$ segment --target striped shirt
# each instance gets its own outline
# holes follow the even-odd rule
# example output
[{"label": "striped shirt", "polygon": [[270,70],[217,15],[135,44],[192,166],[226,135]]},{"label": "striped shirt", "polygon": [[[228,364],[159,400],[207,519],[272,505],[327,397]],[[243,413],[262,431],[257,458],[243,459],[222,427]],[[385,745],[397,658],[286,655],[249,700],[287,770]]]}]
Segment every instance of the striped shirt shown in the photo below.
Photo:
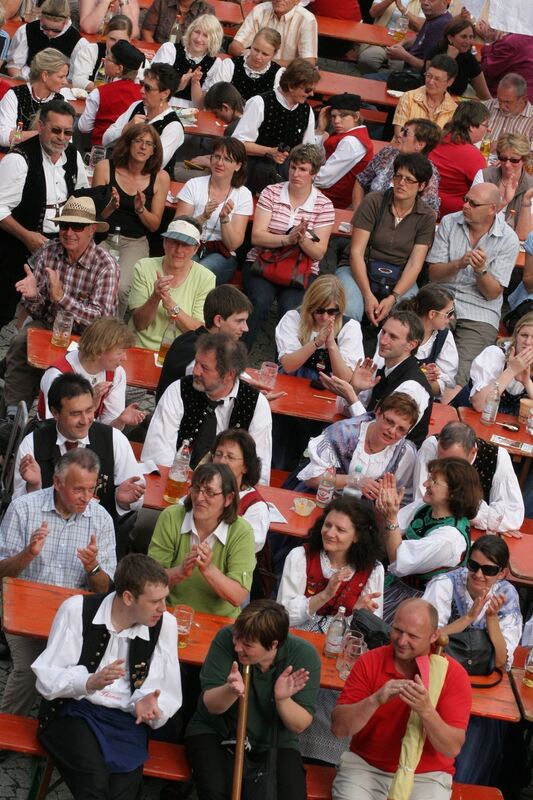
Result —
[{"label": "striped shirt", "polygon": [[[59,240],[46,243],[38,252],[34,262],[34,274],[37,285],[37,297],[32,300],[22,300],[23,305],[27,308],[33,319],[39,320],[51,326],[59,309],[71,312],[74,316],[74,331],[79,334],[93,321],[102,317],[111,317],[117,314],[117,305],[119,270],[116,260],[106,251],[91,240],[87,248],[73,265],[67,261],[65,250]],[[58,303],[50,299],[47,267],[58,272],[64,295]]]},{"label": "striped shirt", "polygon": [[487,124],[489,128],[492,145],[491,149],[495,151],[497,140],[502,134],[507,133],[524,134],[531,142],[533,139],[533,105],[528,101],[524,109],[521,113],[516,115],[504,114],[499,110],[499,104],[497,99],[492,99],[484,102],[490,114]]},{"label": "striped shirt", "polygon": [[10,45],[10,37],[8,33],[4,30],[0,30],[0,63],[7,61],[7,58]]},{"label": "striped shirt", "polygon": [[[494,299],[488,300],[479,290],[473,269],[471,265],[459,270],[453,278],[439,282],[455,295],[456,318],[486,323],[498,330],[503,298],[503,291]],[[506,222],[497,215],[489,231],[481,237],[476,246],[485,252],[488,272],[504,287],[508,285],[519,251],[519,241],[517,235]],[[448,263],[459,258],[472,249],[468,228],[462,212],[457,212],[444,216],[437,229],[432,247],[427,257],[428,263]]]},{"label": "striped shirt", "polygon": [[0,526],[0,560],[17,555],[28,546],[31,536],[44,522],[48,523],[48,532],[41,553],[32,560],[18,576],[22,579],[71,588],[88,588],[87,574],[77,554],[78,548],[86,548],[93,533],[96,537],[98,562],[105,573],[112,578],[116,567],[115,540],[114,526],[111,517],[95,500],[91,500],[83,513],[72,515],[66,520],[55,510],[54,487],[30,493],[12,501]]},{"label": "striped shirt", "polygon": [[[332,202],[319,190],[313,186],[309,195],[303,204],[294,210],[291,204],[288,192],[289,182],[284,182],[268,186],[261,192],[256,206],[272,213],[267,232],[283,236],[303,219],[307,220],[310,230],[334,225],[335,214]],[[247,254],[247,260],[254,261],[259,252],[259,248],[255,247]],[[319,262],[315,260],[312,265],[312,274],[318,274]]]}]

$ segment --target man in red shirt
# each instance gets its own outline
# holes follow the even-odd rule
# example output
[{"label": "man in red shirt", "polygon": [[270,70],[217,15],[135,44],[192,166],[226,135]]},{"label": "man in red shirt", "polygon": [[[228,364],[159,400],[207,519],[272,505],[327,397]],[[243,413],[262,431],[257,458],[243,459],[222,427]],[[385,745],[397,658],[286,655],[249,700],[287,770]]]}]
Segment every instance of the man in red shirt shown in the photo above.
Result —
[{"label": "man in red shirt", "polygon": [[430,701],[427,686],[429,667],[428,655],[438,636],[436,609],[422,599],[409,599],[400,604],[392,621],[391,644],[368,652],[358,660],[347,681],[332,715],[332,732],[338,737],[351,736],[350,749],[342,755],[333,786],[332,800],[354,800],[363,796],[377,800],[389,798],[389,789],[399,764],[402,741],[411,712],[416,711],[420,718],[425,739],[421,757],[414,770],[415,774],[410,800],[443,800],[450,797],[455,758],[463,745],[471,707],[471,688],[467,673],[459,663],[450,658],[443,686],[435,708]]}]

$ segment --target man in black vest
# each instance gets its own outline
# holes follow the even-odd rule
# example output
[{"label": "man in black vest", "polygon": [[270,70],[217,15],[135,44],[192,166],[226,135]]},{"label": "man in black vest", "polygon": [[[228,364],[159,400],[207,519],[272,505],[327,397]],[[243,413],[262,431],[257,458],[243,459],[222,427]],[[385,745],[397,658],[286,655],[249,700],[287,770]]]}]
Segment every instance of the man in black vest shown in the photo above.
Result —
[{"label": "man in black vest", "polygon": [[471,521],[473,526],[483,530],[492,529],[496,517],[501,519],[498,529],[499,533],[508,533],[519,530],[524,520],[524,501],[521,489],[508,452],[503,448],[476,437],[475,431],[466,423],[455,421],[446,424],[438,436],[428,437],[421,446],[414,474],[414,501],[422,502],[421,498],[424,493],[423,484],[427,479],[427,463],[436,458],[454,457],[464,459],[474,466],[479,475],[484,497],[475,518]]},{"label": "man in black vest", "polygon": [[0,272],[2,280],[2,299],[0,303],[0,327],[12,320],[20,296],[15,287],[15,283],[24,277],[24,262],[49,239],[57,237],[57,225],[52,221],[75,189],[89,186],[81,156],[70,143],[74,126],[75,110],[63,100],[52,100],[42,106],[37,125],[38,135],[24,141],[0,161],[0,250],[2,254]]},{"label": "man in black vest", "polygon": [[194,368],[192,374],[174,382],[166,389],[156,408],[149,427],[142,453],[143,461],[152,460],[159,465],[170,466],[184,439],[190,440],[192,451],[191,465],[193,469],[213,446],[216,435],[227,428],[243,427],[255,438],[257,453],[262,463],[261,482],[268,484],[270,475],[272,440],[271,436],[272,420],[270,408],[267,399],[253,387],[239,379],[246,367],[247,351],[243,344],[228,333],[213,334],[204,334],[197,342]]},{"label": "man in black vest", "polygon": [[416,351],[423,339],[424,331],[422,323],[418,316],[410,311],[393,310],[385,322],[379,336],[378,354],[384,359],[384,366],[378,370],[371,359],[367,359],[357,367],[349,383],[334,377],[320,377],[325,386],[343,397],[348,402],[350,415],[355,416],[374,410],[379,400],[396,391],[406,393],[417,402],[420,412],[419,421],[407,436],[418,448],[427,436],[430,416],[433,402],[431,388],[415,357]]},{"label": "man in black vest", "polygon": [[39,739],[50,755],[76,800],[87,800],[98,797],[113,800],[138,797],[147,750],[149,728],[158,729],[180,708],[182,697],[179,664],[177,656],[177,627],[175,618],[166,611],[165,600],[168,594],[168,579],[164,569],[148,556],[131,554],[122,559],[115,573],[115,591],[107,595],[72,596],[61,605],[56,615],[46,648],[32,666],[37,679],[37,689],[45,699],[41,705]]},{"label": "man in black vest", "polygon": [[36,54],[46,48],[52,47],[71,59],[75,58],[79,51],[87,46],[87,42],[72,24],[70,18],[70,6],[68,0],[44,0],[40,9],[40,18],[19,27],[14,34],[8,56],[8,74],[12,77],[28,80],[31,61]]},{"label": "man in black vest", "polygon": [[16,457],[13,497],[51,486],[55,465],[62,455],[71,449],[88,447],[98,455],[100,462],[100,470],[96,493],[101,504],[113,518],[117,531],[117,549],[122,554],[120,522],[131,511],[136,511],[141,507],[144,493],[144,483],[139,476],[139,468],[130,444],[122,432],[115,428],[94,421],[94,400],[92,388],[88,380],[79,374],[66,373],[57,377],[51,385],[48,396],[49,407],[54,419],[46,422],[23,439]]},{"label": "man in black vest", "polygon": [[[107,592],[116,567],[114,531],[112,521],[106,511],[93,499],[99,471],[99,458],[89,450],[76,450],[65,455],[54,468],[53,486],[19,498],[11,503],[0,528],[0,577],[18,577],[24,580],[76,589],[88,589],[99,592]],[[35,681],[30,668],[32,661],[44,650],[44,643],[36,639],[6,633],[13,662],[0,707],[3,713],[28,714],[36,698]]]}]

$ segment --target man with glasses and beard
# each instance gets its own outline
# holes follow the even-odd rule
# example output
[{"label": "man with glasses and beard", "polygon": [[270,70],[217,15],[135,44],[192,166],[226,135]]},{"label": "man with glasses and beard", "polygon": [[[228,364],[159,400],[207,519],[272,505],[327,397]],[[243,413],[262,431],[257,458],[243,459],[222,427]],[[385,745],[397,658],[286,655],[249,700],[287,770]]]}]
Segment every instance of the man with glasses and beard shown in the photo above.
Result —
[{"label": "man with glasses and beard", "polygon": [[2,299],[0,303],[0,327],[6,324],[13,318],[19,298],[15,283],[24,277],[24,262],[49,239],[57,236],[57,227],[53,220],[70,195],[77,189],[88,187],[88,182],[82,159],[70,142],[73,131],[75,111],[69,104],[62,100],[55,99],[42,105],[37,125],[38,135],[16,146],[0,163],[0,250],[2,254],[0,275],[2,279]]},{"label": "man with glasses and beard", "polygon": [[31,321],[12,339],[6,358],[4,401],[8,416],[14,414],[19,401],[24,399],[29,409],[38,392],[42,371],[27,363],[27,331],[29,327],[51,329],[56,315],[61,311],[70,312],[74,318],[73,332],[80,333],[95,319],[111,317],[117,313],[119,267],[114,257],[94,243],[94,233],[107,231],[109,227],[107,223],[98,220],[93,200],[87,196],[77,197],[71,196],[63,206],[61,215],[55,214],[49,222],[59,224],[59,239],[45,243],[32,260],[31,266],[24,264],[25,277],[14,285],[22,297],[21,305],[24,317],[30,315]]},{"label": "man with glasses and beard", "polygon": [[497,186],[487,183],[481,183],[470,188],[464,198],[463,210],[444,216],[437,230],[432,247],[427,257],[429,265],[429,280],[441,284],[454,294],[457,320],[454,336],[459,356],[459,367],[456,376],[457,386],[463,386],[469,379],[471,362],[484,348],[496,341],[503,299],[503,289],[507,286],[519,252],[519,240],[512,228],[497,214],[500,203],[500,191]]}]

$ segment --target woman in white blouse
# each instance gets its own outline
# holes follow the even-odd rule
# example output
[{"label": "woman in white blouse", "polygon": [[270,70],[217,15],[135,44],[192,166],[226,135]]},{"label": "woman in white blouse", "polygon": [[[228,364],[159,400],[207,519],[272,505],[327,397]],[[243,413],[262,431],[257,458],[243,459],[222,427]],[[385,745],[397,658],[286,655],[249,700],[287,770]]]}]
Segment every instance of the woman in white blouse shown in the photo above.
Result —
[{"label": "woman in white blouse", "polygon": [[[438,622],[441,633],[450,635],[469,630],[485,630],[493,647],[496,666],[507,671],[512,665],[514,652],[520,640],[523,624],[517,591],[506,579],[509,563],[509,549],[504,539],[493,535],[484,535],[473,544],[465,567],[435,577],[428,585],[423,597],[434,606],[438,613]],[[479,785],[489,784],[492,769],[501,752],[505,730],[504,724],[497,720],[472,716],[466,734],[465,742],[455,763],[455,781]]]},{"label": "woman in white blouse", "polygon": [[248,222],[253,212],[253,199],[250,191],[245,187],[247,158],[245,147],[241,142],[231,137],[220,137],[214,141],[210,162],[211,175],[189,179],[179,192],[176,215],[192,215],[202,224],[202,247],[195,260],[211,270],[216,276],[218,285],[229,282],[237,267],[236,251],[243,243]]},{"label": "woman in white blouse", "polygon": [[470,519],[474,518],[482,498],[482,491],[478,474],[474,467],[461,458],[442,458],[429,461],[422,506],[414,503],[399,511],[405,490],[398,490],[394,476],[388,474],[383,478],[376,504],[384,519],[386,550],[390,564],[384,603],[384,619],[390,622],[399,603],[406,598],[421,596],[427,584],[434,576],[465,564],[470,546]]},{"label": "woman in white blouse", "polygon": [[347,304],[343,284],[333,275],[323,275],[316,279],[306,291],[300,308],[287,311],[276,327],[275,336],[279,360],[284,372],[306,378],[317,379],[321,371],[349,381],[357,362],[364,357],[360,323],[343,315]]},{"label": "woman in white blouse", "polygon": [[[495,345],[485,348],[472,362],[469,387],[465,387],[470,394],[470,404],[478,411],[482,411],[488,394],[493,390],[497,381],[500,394],[499,412],[518,415],[520,398],[527,397],[533,400],[533,384],[531,376],[531,370],[533,363],[533,312],[522,317],[516,325],[510,342],[503,349]],[[454,398],[454,405],[461,400]]]},{"label": "woman in white blouse", "polygon": [[[373,510],[358,500],[343,497],[333,500],[310,530],[305,544],[290,551],[286,559],[280,584],[277,599],[288,610],[291,627],[326,632],[332,619],[342,605],[346,610],[346,617],[350,619],[355,609],[364,608],[382,617],[382,605],[384,582],[384,570],[380,561],[380,539]],[[299,739],[299,747],[305,756],[336,764],[348,741],[336,739],[330,732],[331,714],[339,693],[331,690],[320,690],[315,717],[311,726]]]},{"label": "woman in white blouse", "polygon": [[[414,312],[422,321],[424,328],[424,337],[415,354],[421,368],[430,384],[435,397],[440,397],[446,389],[453,389],[455,385],[455,377],[458,367],[458,353],[453,334],[448,327],[455,316],[454,295],[443,287],[434,283],[427,283],[413,298],[404,301],[397,306],[398,310],[408,310]],[[379,354],[379,338],[373,361],[380,368],[384,366],[384,360]]]},{"label": "woman in white blouse", "polygon": [[255,487],[261,476],[261,460],[257,455],[255,441],[248,431],[241,429],[227,429],[216,437],[211,454],[212,461],[216,463],[225,463],[231,470],[237,482],[239,490],[240,507],[239,514],[251,525],[254,535],[256,554],[263,549],[269,528],[270,520],[268,506]]}]

